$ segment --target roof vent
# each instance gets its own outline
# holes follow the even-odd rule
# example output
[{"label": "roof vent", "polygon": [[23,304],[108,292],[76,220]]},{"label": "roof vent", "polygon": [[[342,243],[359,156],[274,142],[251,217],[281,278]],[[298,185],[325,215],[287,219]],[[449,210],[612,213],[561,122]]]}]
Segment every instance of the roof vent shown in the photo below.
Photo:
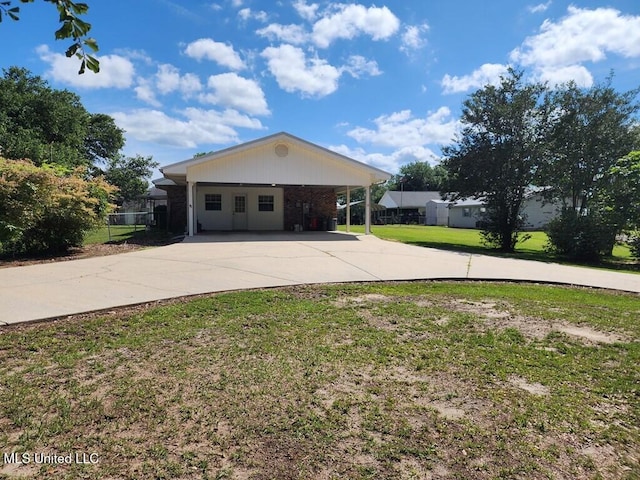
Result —
[{"label": "roof vent", "polygon": [[275,145],[275,152],[278,157],[285,157],[289,154],[289,149],[287,145],[282,143]]}]

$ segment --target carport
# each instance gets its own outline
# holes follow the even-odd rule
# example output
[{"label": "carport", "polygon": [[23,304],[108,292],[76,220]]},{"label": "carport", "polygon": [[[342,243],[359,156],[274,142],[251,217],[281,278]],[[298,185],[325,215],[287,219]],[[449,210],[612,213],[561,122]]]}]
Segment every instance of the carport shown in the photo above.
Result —
[{"label": "carport", "polygon": [[332,228],[336,217],[336,199],[338,194],[346,194],[348,206],[352,190],[365,188],[365,231],[370,234],[371,205],[370,190],[372,185],[389,180],[391,174],[284,132],[282,132],[218,151],[199,156],[161,168],[164,178],[154,181],[155,186],[168,192],[169,224],[174,231],[182,229],[190,236],[202,231],[266,231],[327,230]]}]

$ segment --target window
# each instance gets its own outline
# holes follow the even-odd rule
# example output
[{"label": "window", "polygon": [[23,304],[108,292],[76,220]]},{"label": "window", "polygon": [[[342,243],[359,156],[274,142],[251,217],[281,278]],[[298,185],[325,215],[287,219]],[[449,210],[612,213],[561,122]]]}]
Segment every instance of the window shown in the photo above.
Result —
[{"label": "window", "polygon": [[258,195],[258,211],[265,212],[274,212],[274,195]]},{"label": "window", "polygon": [[234,198],[234,213],[242,213],[242,214],[246,213],[246,195],[235,195]]},{"label": "window", "polygon": [[222,198],[221,194],[205,194],[205,210],[210,211],[222,211]]},{"label": "window", "polygon": [[463,208],[463,216],[466,217],[470,217],[471,215],[471,209],[467,207]]}]

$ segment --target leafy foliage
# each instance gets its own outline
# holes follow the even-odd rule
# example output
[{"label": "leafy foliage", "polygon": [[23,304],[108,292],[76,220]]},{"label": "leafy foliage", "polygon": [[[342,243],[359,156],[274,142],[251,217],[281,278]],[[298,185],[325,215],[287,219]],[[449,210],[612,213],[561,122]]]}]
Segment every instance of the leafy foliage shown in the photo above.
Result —
[{"label": "leafy foliage", "polygon": [[535,177],[535,164],[542,152],[543,146],[542,140],[546,127],[547,115],[541,104],[544,86],[537,84],[524,84],[522,72],[510,71],[509,75],[502,78],[499,86],[489,85],[474,93],[463,104],[462,122],[464,126],[461,135],[456,144],[443,148],[444,156],[443,165],[449,175],[445,186],[451,200],[476,197],[485,199],[488,215],[485,219],[485,239],[500,250],[510,252],[514,250],[524,223],[521,213],[526,190],[533,182]]},{"label": "leafy foliage", "polygon": [[398,174],[394,175],[387,183],[388,189],[397,191],[403,189],[406,191],[437,191],[441,190],[445,182],[447,175],[446,169],[440,165],[432,166],[428,162],[415,161],[401,166]]},{"label": "leafy foliage", "polygon": [[136,199],[145,193],[148,187],[147,180],[152,173],[153,168],[157,168],[159,164],[152,160],[151,156],[146,157],[139,155],[132,157],[120,156],[109,160],[104,174],[107,182],[112,185],[118,188],[117,198],[119,203],[130,200]]},{"label": "leafy foliage", "polygon": [[0,80],[0,151],[5,158],[17,159],[28,158],[38,165],[45,163],[56,163],[71,168],[82,166],[90,167],[96,162],[103,162],[117,154],[124,144],[123,131],[116,126],[113,118],[103,114],[91,114],[83,106],[78,95],[67,90],[56,90],[51,88],[46,81],[23,68],[11,67],[4,71],[4,76]]},{"label": "leafy foliage", "polygon": [[552,127],[549,132],[547,154],[541,159],[539,171],[539,182],[549,187],[547,193],[568,203],[568,205],[582,213],[590,209],[600,193],[609,187],[608,173],[617,160],[629,153],[633,149],[634,137],[632,130],[638,105],[633,102],[638,90],[620,94],[610,86],[611,77],[607,83],[586,89],[580,88],[573,83],[568,83],[549,92],[546,100],[549,109],[554,112]]},{"label": "leafy foliage", "polygon": [[483,235],[487,242],[505,251],[513,251],[524,221],[521,213],[525,192],[531,186],[543,187],[546,200],[564,204],[565,212],[551,225],[549,250],[574,259],[598,260],[602,255],[610,255],[617,235],[640,222],[636,205],[640,202],[640,157],[628,153],[638,145],[638,130],[636,114],[640,106],[634,101],[640,89],[618,94],[611,86],[611,78],[605,83],[584,90],[572,82],[552,89],[542,84],[524,84],[521,73],[512,71],[497,87],[488,86],[471,95],[464,105],[462,122],[465,126],[457,144],[444,149],[446,157],[443,163],[449,174],[446,189],[454,201],[474,196],[485,199],[487,207]]},{"label": "leafy foliage", "polygon": [[99,225],[112,207],[109,200],[115,189],[100,178],[88,180],[84,179],[82,169],[70,172],[60,167],[45,165],[39,167],[28,161],[8,160],[0,157],[0,254],[15,254],[65,251],[71,247],[81,245],[85,233]]},{"label": "leafy foliage", "polygon": [[614,218],[611,223],[616,227],[616,233],[628,228],[636,228],[640,227],[640,210],[638,207],[640,204],[640,151],[633,151],[616,161],[607,173],[608,184],[603,194],[606,207],[605,213]]},{"label": "leafy foliage", "polygon": [[[60,27],[55,33],[56,40],[72,39],[73,43],[68,48],[65,53],[67,57],[75,56],[81,60],[80,68],[78,73],[83,74],[87,68],[95,73],[99,72],[99,61],[93,56],[86,51],[97,52],[99,48],[95,39],[88,36],[91,25],[79,17],[88,13],[89,7],[86,3],[74,2],[71,0],[42,0],[56,6],[59,16]],[[15,21],[19,20],[20,10],[19,6],[12,6],[13,0],[0,1],[0,23],[5,15]],[[22,3],[34,3],[35,0],[18,0]]]},{"label": "leafy foliage", "polygon": [[611,251],[610,240],[611,236],[609,230],[597,213],[581,214],[573,208],[564,208],[560,215],[549,223],[547,232],[549,240],[547,247],[548,251],[571,260],[584,261],[596,261]]},{"label": "leafy foliage", "polygon": [[[640,180],[640,169],[638,156],[627,156],[636,142],[634,130],[638,108],[635,98],[640,90],[618,93],[610,85],[611,77],[607,83],[582,90],[572,83],[559,87],[548,95],[549,108],[556,112],[548,140],[547,154],[539,165],[539,181],[549,187],[546,191],[548,195],[561,200],[573,211],[579,220],[578,224],[572,215],[561,216],[568,223],[562,228],[571,236],[573,228],[577,244],[570,248],[565,244],[553,245],[555,250],[569,257],[597,260],[602,256],[611,254],[616,236],[638,220],[637,204],[640,199],[638,184]],[[551,242],[565,238],[551,235]]]}]

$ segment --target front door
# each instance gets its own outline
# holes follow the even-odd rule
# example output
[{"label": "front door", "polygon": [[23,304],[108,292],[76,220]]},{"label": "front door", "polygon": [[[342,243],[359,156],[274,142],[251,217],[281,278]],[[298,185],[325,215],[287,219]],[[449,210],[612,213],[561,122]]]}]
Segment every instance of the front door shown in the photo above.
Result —
[{"label": "front door", "polygon": [[248,230],[247,207],[247,194],[234,194],[233,213],[233,230]]}]

